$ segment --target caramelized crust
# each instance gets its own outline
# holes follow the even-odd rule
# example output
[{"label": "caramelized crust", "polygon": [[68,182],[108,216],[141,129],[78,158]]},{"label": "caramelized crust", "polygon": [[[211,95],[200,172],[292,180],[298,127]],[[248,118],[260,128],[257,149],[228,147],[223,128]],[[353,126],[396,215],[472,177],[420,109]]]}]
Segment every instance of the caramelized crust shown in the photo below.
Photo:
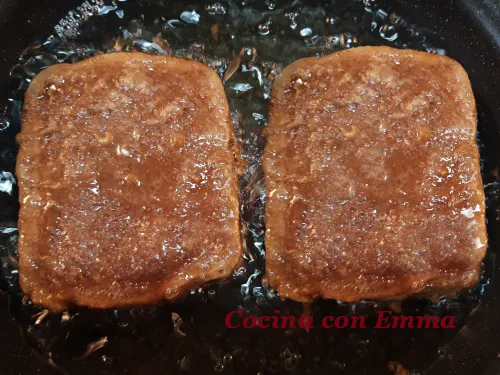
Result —
[{"label": "caramelized crust", "polygon": [[97,308],[113,308],[155,303],[161,300],[172,300],[185,291],[213,280],[228,277],[241,261],[238,191],[234,152],[234,133],[222,84],[216,73],[200,63],[175,58],[134,53],[118,53],[98,56],[74,65],[63,64],[49,67],[33,80],[26,95],[17,168],[19,181],[21,209],[19,223],[20,282],[23,290],[34,302],[53,310],[62,310],[73,304]]},{"label": "caramelized crust", "polygon": [[462,67],[450,58],[409,50],[398,50],[385,47],[363,47],[336,53],[320,59],[311,58],[300,60],[287,67],[275,82],[264,162],[268,199],[266,211],[266,271],[271,286],[278,289],[281,296],[304,302],[320,297],[350,302],[362,299],[391,299],[424,292],[436,295],[453,294],[478,282],[487,246],[484,197],[476,138],[476,107],[468,76]]}]

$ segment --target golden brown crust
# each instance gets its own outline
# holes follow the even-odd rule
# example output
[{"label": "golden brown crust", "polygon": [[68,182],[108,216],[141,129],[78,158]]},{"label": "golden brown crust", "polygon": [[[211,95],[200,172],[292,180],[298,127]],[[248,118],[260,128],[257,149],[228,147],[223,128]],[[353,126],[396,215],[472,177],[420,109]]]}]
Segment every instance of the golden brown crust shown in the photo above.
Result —
[{"label": "golden brown crust", "polygon": [[50,67],[35,78],[26,94],[17,170],[19,180],[21,208],[19,224],[20,280],[23,290],[34,302],[55,310],[62,310],[73,304],[97,308],[126,307],[173,299],[186,290],[213,280],[227,277],[241,262],[241,252],[237,176],[234,157],[234,136],[222,83],[214,71],[200,63],[174,58],[133,52],[98,56],[74,65],[61,64]]},{"label": "golden brown crust", "polygon": [[477,283],[486,249],[485,207],[476,140],[476,106],[467,74],[457,62],[446,57],[408,50],[398,50],[385,47],[362,47],[336,53],[320,59],[311,58],[300,60],[287,67],[275,82],[264,162],[268,198],[266,210],[266,270],[271,286],[278,289],[281,296],[304,302],[320,297],[350,302],[364,298],[375,299],[397,298],[422,292],[451,294]]}]

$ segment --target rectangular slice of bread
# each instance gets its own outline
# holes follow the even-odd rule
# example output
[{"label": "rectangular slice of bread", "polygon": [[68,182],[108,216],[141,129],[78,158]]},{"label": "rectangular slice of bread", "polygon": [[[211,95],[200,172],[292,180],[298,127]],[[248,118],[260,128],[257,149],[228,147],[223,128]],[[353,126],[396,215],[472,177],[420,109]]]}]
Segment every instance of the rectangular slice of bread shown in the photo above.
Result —
[{"label": "rectangular slice of bread", "polygon": [[119,53],[99,56],[73,65],[63,64],[50,67],[37,76],[30,85],[25,100],[17,170],[19,180],[21,209],[19,223],[20,282],[23,290],[34,302],[53,310],[62,310],[72,305],[105,308],[127,307],[174,299],[185,291],[216,279],[226,278],[240,264],[242,252],[240,237],[238,191],[234,152],[235,137],[221,80],[213,70],[199,63],[176,58],[135,53]]},{"label": "rectangular slice of bread", "polygon": [[321,58],[302,59],[288,66],[274,84],[264,165],[268,198],[266,212],[266,271],[271,286],[278,289],[281,296],[305,302],[318,297],[350,302],[362,299],[391,299],[422,293],[436,295],[453,294],[478,282],[487,246],[484,197],[476,136],[476,105],[467,74],[457,62],[447,57],[409,50],[399,50],[386,47],[361,47],[340,52]]}]

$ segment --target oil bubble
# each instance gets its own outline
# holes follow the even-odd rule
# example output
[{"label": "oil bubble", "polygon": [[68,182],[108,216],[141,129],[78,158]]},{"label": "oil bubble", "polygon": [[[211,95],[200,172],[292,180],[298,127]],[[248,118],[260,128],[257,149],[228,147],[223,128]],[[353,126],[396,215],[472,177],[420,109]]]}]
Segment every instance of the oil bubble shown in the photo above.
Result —
[{"label": "oil bubble", "polygon": [[181,20],[187,23],[194,24],[195,24],[199,23],[200,19],[200,15],[194,10],[190,12],[188,11],[182,12],[180,16]]}]

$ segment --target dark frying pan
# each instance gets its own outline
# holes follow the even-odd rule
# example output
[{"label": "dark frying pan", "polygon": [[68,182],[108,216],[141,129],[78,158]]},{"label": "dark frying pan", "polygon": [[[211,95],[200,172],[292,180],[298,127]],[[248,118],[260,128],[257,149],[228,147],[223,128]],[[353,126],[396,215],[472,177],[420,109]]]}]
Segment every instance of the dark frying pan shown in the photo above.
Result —
[{"label": "dark frying pan", "polygon": [[[262,61],[277,63],[277,68],[301,56],[325,53],[359,44],[389,44],[447,54],[462,63],[470,75],[479,107],[479,138],[488,210],[489,252],[484,264],[484,275],[480,286],[456,298],[434,303],[419,299],[410,299],[397,308],[407,315],[455,315],[460,326],[455,330],[310,330],[228,330],[223,325],[224,314],[239,307],[251,313],[270,315],[276,308],[285,314],[301,315],[305,310],[301,304],[281,300],[262,285],[262,275],[254,272],[263,268],[264,254],[260,241],[262,201],[259,157],[264,141],[261,132],[265,122],[267,103],[262,97],[270,87],[269,82],[260,83],[257,73],[237,71],[226,85],[231,105],[239,111],[234,121],[256,169],[242,180],[243,217],[247,230],[247,248],[254,261],[246,261],[245,267],[230,280],[192,293],[176,304],[128,311],[92,311],[81,309],[70,311],[68,315],[44,315],[41,309],[23,301],[17,284],[15,265],[16,232],[4,229],[15,228],[18,207],[15,186],[12,194],[0,193],[0,256],[3,265],[0,274],[0,374],[200,374],[209,373],[232,374],[421,374],[500,375],[500,281],[495,275],[499,265],[495,258],[499,248],[500,222],[497,215],[500,109],[500,3],[496,0],[458,0],[366,1],[350,0],[310,1],[245,1],[220,1],[225,11],[211,7],[217,1],[125,1],[100,3],[112,6],[79,27],[80,35],[70,40],[52,40],[41,47],[45,53],[33,63],[36,53],[26,47],[44,42],[67,12],[81,4],[81,0],[0,0],[0,172],[14,172],[16,147],[14,137],[19,129],[19,113],[28,75],[58,60],[71,62],[110,48],[109,43],[126,29],[134,34],[141,26],[147,31],[128,46],[133,49],[148,49],[152,31],[160,31],[180,54],[214,63],[222,75],[236,50],[255,47]],[[210,33],[209,24],[162,27],[183,11],[196,10],[212,23],[229,24],[227,36],[221,29],[222,42],[204,55],[194,46],[200,33]],[[328,314],[373,316],[374,312],[395,306],[367,301],[351,305],[319,300],[307,308],[316,316]],[[234,88],[239,81],[258,87],[258,93],[246,93]],[[289,26],[297,21],[298,30],[309,27],[314,33],[301,36]],[[375,20],[375,32],[367,31]],[[383,24],[396,26],[379,30]],[[222,56],[218,64],[212,56]],[[391,40],[397,30],[400,37]],[[2,182],[9,180],[3,173]]]}]

